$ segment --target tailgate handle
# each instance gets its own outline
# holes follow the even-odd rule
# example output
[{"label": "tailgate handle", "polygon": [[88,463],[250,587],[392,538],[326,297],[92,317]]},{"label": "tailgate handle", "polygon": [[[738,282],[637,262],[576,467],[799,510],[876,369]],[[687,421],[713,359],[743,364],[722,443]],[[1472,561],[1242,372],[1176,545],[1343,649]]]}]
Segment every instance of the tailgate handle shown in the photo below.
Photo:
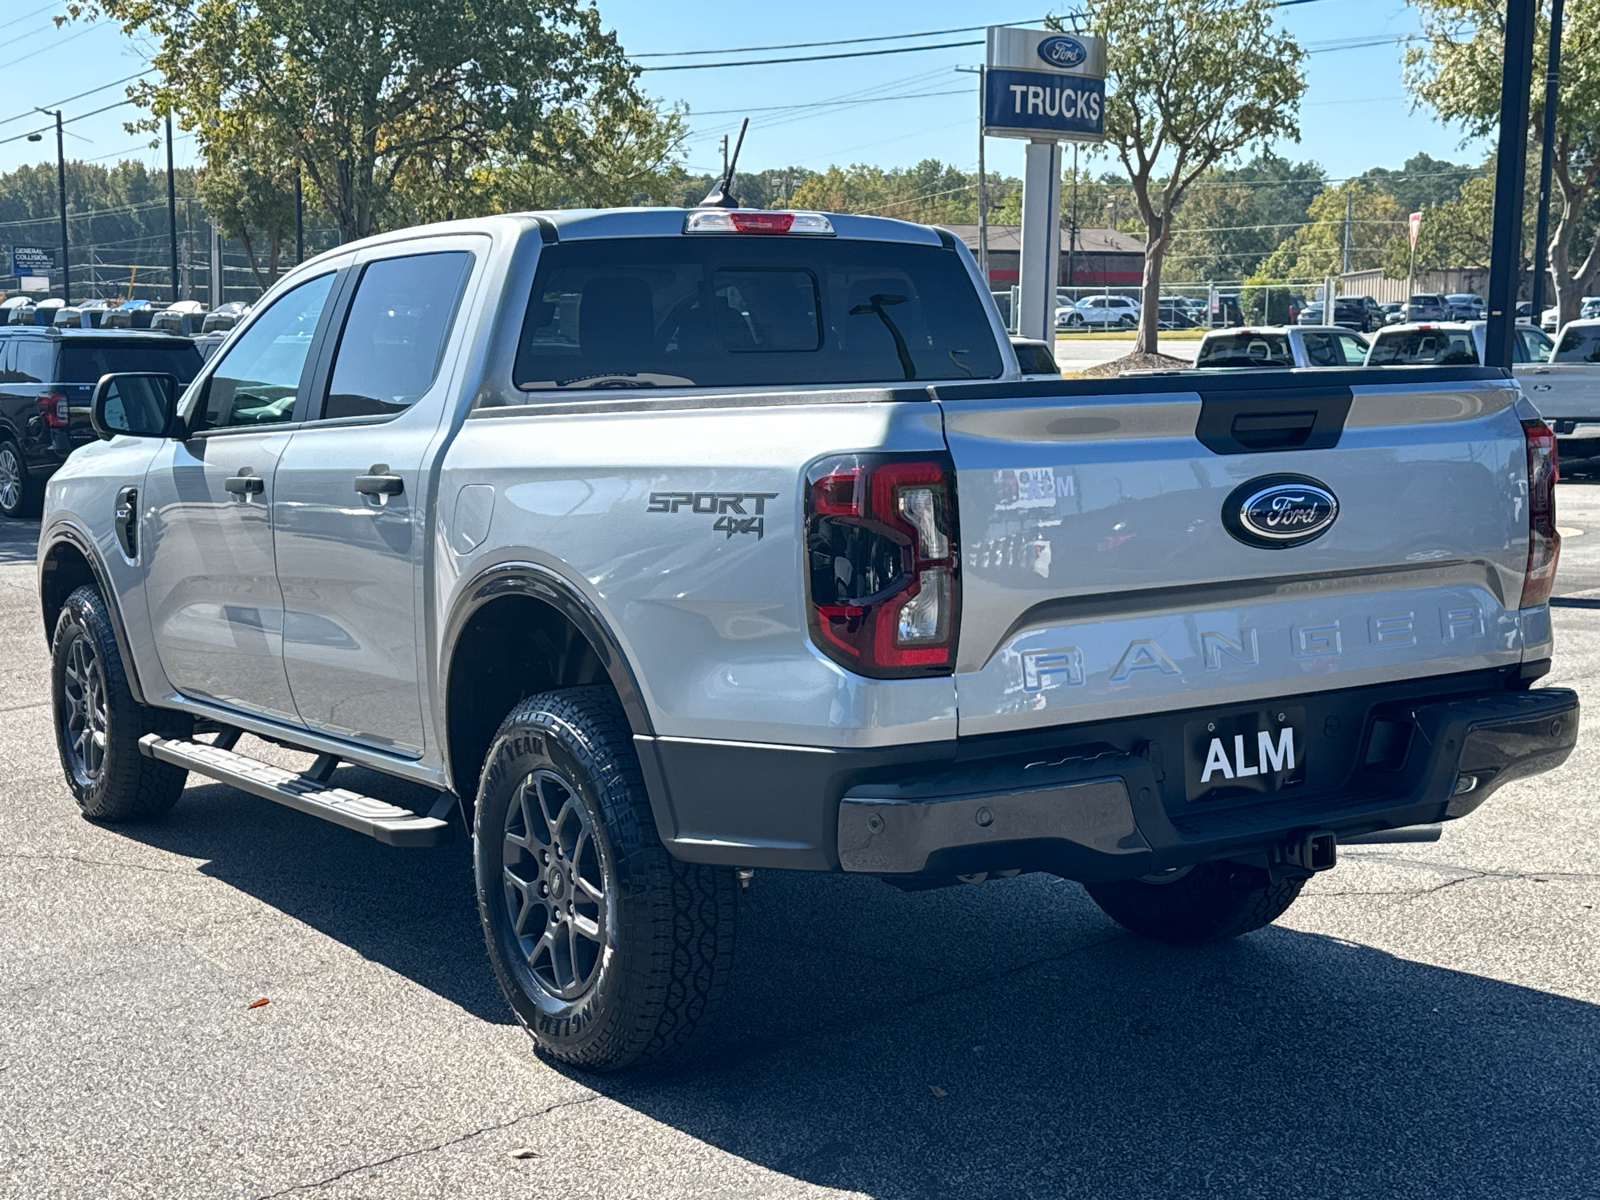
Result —
[{"label": "tailgate handle", "polygon": [[1317,414],[1314,410],[1301,412],[1279,412],[1256,414],[1241,414],[1233,419],[1231,431],[1235,441],[1249,450],[1294,449],[1303,446],[1310,436],[1316,423]]}]

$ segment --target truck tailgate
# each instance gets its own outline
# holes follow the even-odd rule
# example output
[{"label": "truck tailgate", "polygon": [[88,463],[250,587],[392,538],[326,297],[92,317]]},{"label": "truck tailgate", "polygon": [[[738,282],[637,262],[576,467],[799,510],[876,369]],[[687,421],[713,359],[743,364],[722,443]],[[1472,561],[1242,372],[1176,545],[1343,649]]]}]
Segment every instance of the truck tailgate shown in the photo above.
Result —
[{"label": "truck tailgate", "polygon": [[[1246,379],[1230,374],[935,389],[957,473],[963,581],[957,684],[959,732],[966,736],[1250,700],[1507,665],[1549,637],[1547,609],[1517,610],[1528,553],[1527,462],[1516,385],[1482,368],[1273,373]],[[1336,501],[1335,517],[1319,535],[1294,545],[1246,544],[1256,534],[1223,516],[1283,475],[1323,487]]]}]

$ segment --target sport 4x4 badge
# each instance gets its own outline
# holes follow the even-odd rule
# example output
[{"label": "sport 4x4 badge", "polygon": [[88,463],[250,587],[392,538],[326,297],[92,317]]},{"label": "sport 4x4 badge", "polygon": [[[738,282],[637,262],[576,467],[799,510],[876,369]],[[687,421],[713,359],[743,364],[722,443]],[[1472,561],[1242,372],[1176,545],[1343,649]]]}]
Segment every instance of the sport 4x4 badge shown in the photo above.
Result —
[{"label": "sport 4x4 badge", "polygon": [[652,492],[649,497],[648,514],[675,513],[686,508],[696,514],[716,516],[712,528],[730,538],[737,534],[754,534],[759,541],[764,535],[764,509],[766,501],[778,498],[776,493],[722,492]]}]

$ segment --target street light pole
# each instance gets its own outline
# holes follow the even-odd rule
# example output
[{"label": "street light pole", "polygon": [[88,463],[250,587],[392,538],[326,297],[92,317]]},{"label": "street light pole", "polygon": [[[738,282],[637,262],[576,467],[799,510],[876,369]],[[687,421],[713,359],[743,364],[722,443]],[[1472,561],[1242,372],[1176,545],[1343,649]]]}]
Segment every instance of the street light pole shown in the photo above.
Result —
[{"label": "street light pole", "polygon": [[1564,0],[1552,0],[1543,122],[1542,148],[1531,302],[1533,321],[1541,321],[1544,284],[1547,266],[1549,222],[1555,124],[1559,100],[1560,51],[1564,12]]},{"label": "street light pole", "polygon": [[1484,365],[1508,369],[1512,368],[1516,297],[1521,276],[1523,195],[1526,161],[1526,137],[1529,114],[1535,20],[1535,0],[1507,0],[1499,134],[1488,291]]},{"label": "street light pole", "polygon": [[35,106],[37,111],[54,117],[58,154],[58,184],[62,255],[63,295],[64,303],[70,304],[70,281],[69,252],[62,116],[61,110],[51,110]]},{"label": "street light pole", "polygon": [[166,117],[167,199],[169,211],[169,227],[172,301],[176,304],[179,300],[179,261],[175,193],[172,119],[169,112]]}]

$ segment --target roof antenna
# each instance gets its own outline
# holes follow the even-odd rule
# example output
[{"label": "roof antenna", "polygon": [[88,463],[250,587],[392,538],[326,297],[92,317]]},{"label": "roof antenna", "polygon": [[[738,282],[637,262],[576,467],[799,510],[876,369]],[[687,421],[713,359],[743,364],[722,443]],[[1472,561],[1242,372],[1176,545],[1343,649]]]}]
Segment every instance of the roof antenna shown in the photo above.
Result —
[{"label": "roof antenna", "polygon": [[739,201],[732,195],[731,188],[738,157],[749,122],[749,118],[745,118],[742,122],[738,138],[724,175],[700,203],[700,207],[739,208]]}]

